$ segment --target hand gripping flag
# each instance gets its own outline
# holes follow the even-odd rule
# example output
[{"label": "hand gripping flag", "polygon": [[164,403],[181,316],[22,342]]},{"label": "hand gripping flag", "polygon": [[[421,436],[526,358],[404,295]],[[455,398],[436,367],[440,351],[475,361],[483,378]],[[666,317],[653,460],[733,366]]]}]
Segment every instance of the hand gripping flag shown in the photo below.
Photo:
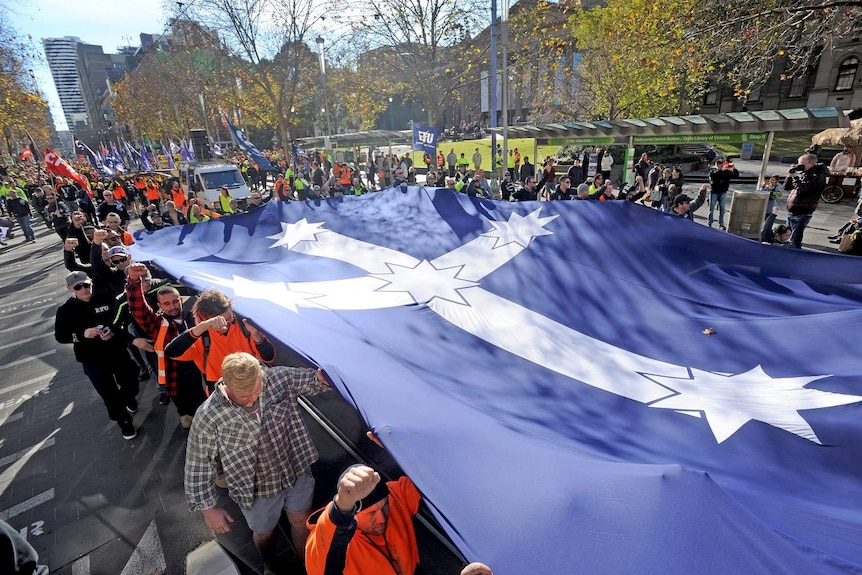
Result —
[{"label": "hand gripping flag", "polygon": [[253,159],[261,171],[276,171],[270,162],[246,137],[242,130],[238,129],[225,115],[223,118],[227,125],[231,133],[234,143],[247,155]]},{"label": "hand gripping flag", "polygon": [[62,177],[73,179],[81,185],[83,189],[89,191],[90,189],[89,181],[80,174],[58,155],[49,148],[45,147],[45,163],[47,171]]},{"label": "hand gripping flag", "polygon": [[840,334],[855,333],[862,322],[862,258],[765,246],[626,202],[493,202],[448,191],[409,188],[360,196],[291,203],[272,202],[252,213],[140,236],[133,249],[136,261],[151,259],[196,288],[217,287],[235,300],[237,311],[323,368],[418,486],[433,513],[468,560],[488,563],[498,575],[545,573],[636,574],[830,574],[862,572],[862,363]]}]

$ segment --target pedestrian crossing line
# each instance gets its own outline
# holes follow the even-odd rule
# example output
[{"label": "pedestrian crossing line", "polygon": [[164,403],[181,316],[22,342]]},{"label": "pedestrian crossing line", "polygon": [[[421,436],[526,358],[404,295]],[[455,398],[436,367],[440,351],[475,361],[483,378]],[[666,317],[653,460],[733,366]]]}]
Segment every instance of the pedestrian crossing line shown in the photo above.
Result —
[{"label": "pedestrian crossing line", "polygon": [[7,328],[0,330],[0,333],[7,333],[13,331],[18,331],[25,328],[36,325],[41,324],[45,324],[45,320],[41,319],[23,324],[19,324],[13,327]]},{"label": "pedestrian crossing line", "polygon": [[[33,306],[20,306],[25,307],[29,309],[23,309],[20,311],[16,311],[12,313],[2,313],[2,317],[6,319],[20,315],[37,312],[41,310],[48,309],[56,306],[57,304],[56,300],[52,299],[44,299],[34,303],[43,304],[47,304],[49,305]],[[11,309],[17,309],[16,307]],[[43,321],[49,321],[48,319]]]},{"label": "pedestrian crossing line", "polygon": [[[16,298],[8,302],[8,304],[0,305],[0,312],[7,305],[16,305],[35,300],[56,297],[60,295],[55,288],[52,287],[52,292],[36,295],[26,298]],[[16,295],[17,294],[9,294],[6,296],[0,296],[0,300],[9,297]]]},{"label": "pedestrian crossing line", "polygon": [[[30,386],[41,382],[45,380],[51,380],[57,373],[56,369],[51,371],[52,372],[21,382],[0,388],[0,394],[12,391]],[[2,403],[0,403],[0,409],[2,409]]]},{"label": "pedestrian crossing line", "polygon": [[[34,448],[30,447],[13,454],[0,458],[0,467],[3,467],[16,461],[27,455]],[[49,437],[48,439],[35,447],[37,447],[36,451],[40,451],[55,445],[55,437]]]},{"label": "pedestrian crossing line", "polygon": [[0,365],[0,370],[10,368],[42,358],[46,356],[55,354],[57,350],[53,349],[48,351],[38,354],[19,360],[14,361],[9,363]]},{"label": "pedestrian crossing line", "polygon": [[53,333],[47,333],[41,335],[23,339],[7,344],[0,346],[0,350],[16,347],[29,342],[49,337],[53,337]]},{"label": "pedestrian crossing line", "polygon": [[7,520],[22,514],[39,505],[53,499],[55,494],[53,487],[43,492],[22,502],[0,512],[0,520]]}]

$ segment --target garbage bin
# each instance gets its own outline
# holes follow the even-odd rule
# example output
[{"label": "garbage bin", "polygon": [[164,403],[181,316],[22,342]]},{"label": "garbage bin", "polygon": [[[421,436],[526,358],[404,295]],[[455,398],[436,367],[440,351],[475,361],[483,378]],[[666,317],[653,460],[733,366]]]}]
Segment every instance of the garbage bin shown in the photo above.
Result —
[{"label": "garbage bin", "polygon": [[730,233],[751,239],[759,240],[761,230],[765,217],[770,193],[766,192],[757,192],[733,191],[727,230]]}]

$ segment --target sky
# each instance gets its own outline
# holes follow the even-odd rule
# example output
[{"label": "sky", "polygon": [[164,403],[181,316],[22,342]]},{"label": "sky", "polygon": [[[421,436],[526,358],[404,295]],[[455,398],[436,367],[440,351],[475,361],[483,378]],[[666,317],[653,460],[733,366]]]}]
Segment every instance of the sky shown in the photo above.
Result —
[{"label": "sky", "polygon": [[33,69],[37,80],[50,105],[55,124],[59,130],[66,130],[66,125],[56,90],[46,62],[41,44],[42,38],[54,38],[77,35],[84,43],[101,45],[105,53],[115,53],[119,46],[140,46],[139,33],[159,34],[164,32],[167,19],[162,11],[163,0],[30,0],[25,3],[19,3],[6,8],[6,14],[21,37],[31,36],[41,60]]}]

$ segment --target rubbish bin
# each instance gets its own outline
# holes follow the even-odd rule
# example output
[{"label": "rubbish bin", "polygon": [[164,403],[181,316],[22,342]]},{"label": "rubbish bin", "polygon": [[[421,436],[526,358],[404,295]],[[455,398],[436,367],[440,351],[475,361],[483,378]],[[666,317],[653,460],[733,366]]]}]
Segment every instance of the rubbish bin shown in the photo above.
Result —
[{"label": "rubbish bin", "polygon": [[730,233],[751,239],[759,240],[760,232],[765,217],[770,193],[766,192],[757,192],[733,191],[727,230]]}]

